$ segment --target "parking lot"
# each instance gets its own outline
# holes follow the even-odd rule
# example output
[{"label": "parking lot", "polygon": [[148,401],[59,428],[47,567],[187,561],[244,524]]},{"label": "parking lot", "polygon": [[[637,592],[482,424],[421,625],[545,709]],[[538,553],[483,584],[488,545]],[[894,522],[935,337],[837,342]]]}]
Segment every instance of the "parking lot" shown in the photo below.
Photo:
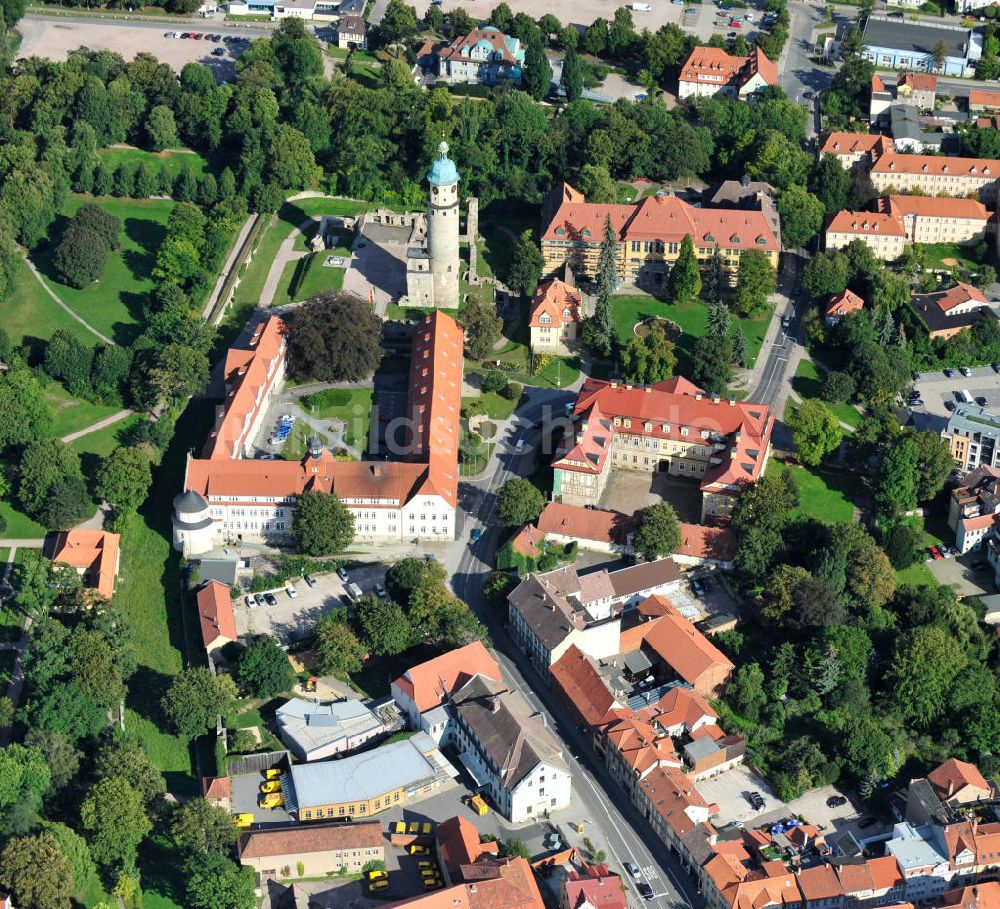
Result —
[{"label": "parking lot", "polygon": [[276,826],[282,826],[294,823],[294,819],[282,808],[265,809],[258,806],[261,796],[260,787],[265,781],[262,773],[248,773],[231,776],[231,801],[233,814],[248,813],[254,815],[254,829],[265,829]]},{"label": "parking lot", "polygon": [[[716,803],[719,807],[719,814],[713,818],[713,824],[722,825],[736,821],[748,824],[752,820],[756,825],[763,816],[775,815],[774,819],[789,812],[789,806],[782,802],[771,789],[766,781],[752,772],[746,765],[740,765],[713,778],[699,781],[695,784],[698,791],[708,803]],[[746,796],[749,792],[759,792],[765,802],[760,811],[752,807]]]},{"label": "parking lot", "polygon": [[[245,595],[234,603],[238,633],[243,634],[268,634],[287,644],[298,643],[309,638],[317,621],[331,609],[347,605],[343,599],[347,594],[344,582],[335,574],[316,576],[317,585],[311,589],[301,578],[292,579],[297,596],[292,599],[282,587],[272,591],[277,605],[247,608]],[[376,586],[384,582],[386,566],[382,564],[373,564],[350,569],[350,582],[357,584],[364,594],[373,593]]]},{"label": "parking lot", "polygon": [[941,371],[922,373],[913,382],[914,387],[919,393],[923,404],[911,408],[914,422],[917,428],[941,431],[955,405],[960,403],[959,392],[967,389],[973,398],[984,398],[987,407],[1000,409],[1000,375],[990,367],[972,367],[970,376],[965,377],[956,369],[950,378]]},{"label": "parking lot", "polygon": [[[878,836],[886,832],[887,826],[878,821],[867,809],[863,803],[855,804],[846,790],[830,785],[811,790],[787,805],[790,813],[800,816],[807,822],[815,825],[820,828],[828,839],[850,832],[860,841]],[[846,804],[830,807],[826,801],[832,797],[839,797],[847,799]]]}]

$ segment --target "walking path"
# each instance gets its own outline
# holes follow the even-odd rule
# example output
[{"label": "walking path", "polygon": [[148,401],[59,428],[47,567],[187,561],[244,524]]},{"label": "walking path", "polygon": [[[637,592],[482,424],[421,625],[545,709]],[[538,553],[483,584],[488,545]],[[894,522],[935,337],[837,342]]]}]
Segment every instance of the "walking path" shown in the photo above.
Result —
[{"label": "walking path", "polygon": [[103,429],[125,419],[135,412],[130,409],[123,409],[81,430],[68,434],[61,439],[62,442],[69,443],[92,433]]},{"label": "walking path", "polygon": [[105,335],[98,331],[59,298],[49,287],[44,280],[32,261],[25,255],[24,260],[32,273],[48,295],[64,310],[74,319],[84,326],[88,330],[111,347],[116,343]]},{"label": "walking path", "polygon": [[317,218],[309,218],[304,221],[284,239],[277,253],[269,271],[261,293],[258,307],[262,309],[270,308],[281,277],[288,262],[297,261],[309,255],[309,251],[298,251],[294,249],[295,238],[317,220]]},{"label": "walking path", "polygon": [[257,216],[251,213],[243,224],[224,265],[220,271],[213,289],[207,300],[202,314],[203,318],[208,319],[216,304],[218,298],[229,275],[233,268],[237,258],[243,251],[247,236],[256,220]]}]

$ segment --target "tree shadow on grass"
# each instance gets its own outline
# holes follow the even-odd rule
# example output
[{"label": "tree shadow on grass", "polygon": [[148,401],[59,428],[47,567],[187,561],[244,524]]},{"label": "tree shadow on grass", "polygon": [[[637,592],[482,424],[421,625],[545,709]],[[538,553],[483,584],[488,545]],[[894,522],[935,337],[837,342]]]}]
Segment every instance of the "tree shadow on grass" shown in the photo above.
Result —
[{"label": "tree shadow on grass", "polygon": [[137,714],[155,724],[157,728],[165,730],[169,727],[162,709],[161,701],[173,681],[174,677],[147,666],[140,665],[129,681],[129,688],[127,700],[127,706]]},{"label": "tree shadow on grass", "polygon": [[185,905],[186,897],[184,858],[182,851],[172,842],[167,834],[162,832],[154,832],[143,843],[139,851],[138,865],[141,876],[143,890],[147,893],[153,892],[171,900],[179,906]]},{"label": "tree shadow on grass", "polygon": [[793,378],[792,385],[793,389],[803,398],[816,398],[820,397],[821,381],[818,377],[806,376],[797,376]]},{"label": "tree shadow on grass", "polygon": [[146,280],[155,262],[157,252],[167,233],[166,225],[144,218],[126,218],[123,225],[125,235],[141,249],[139,250],[125,250],[122,254],[123,260],[136,280]]}]

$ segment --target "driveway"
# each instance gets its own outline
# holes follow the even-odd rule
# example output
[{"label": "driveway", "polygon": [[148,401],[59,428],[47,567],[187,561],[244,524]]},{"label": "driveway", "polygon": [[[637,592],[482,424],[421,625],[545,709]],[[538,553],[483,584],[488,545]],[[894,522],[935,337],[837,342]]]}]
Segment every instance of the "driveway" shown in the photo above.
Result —
[{"label": "driveway", "polygon": [[[873,817],[864,803],[856,800],[847,790],[831,785],[811,790],[787,805],[790,812],[801,817],[807,822],[815,825],[821,829],[826,837],[835,839],[850,831],[859,841],[883,835],[889,828],[880,822],[870,823]],[[838,796],[848,799],[845,804],[835,807],[828,807],[827,799]],[[863,829],[860,824],[865,822],[869,823]]]},{"label": "driveway", "polygon": [[951,587],[961,596],[974,596],[991,595],[997,592],[993,571],[987,567],[979,568],[972,567],[976,563],[985,560],[985,552],[973,551],[959,557],[927,561],[927,566],[933,576],[940,584]]}]

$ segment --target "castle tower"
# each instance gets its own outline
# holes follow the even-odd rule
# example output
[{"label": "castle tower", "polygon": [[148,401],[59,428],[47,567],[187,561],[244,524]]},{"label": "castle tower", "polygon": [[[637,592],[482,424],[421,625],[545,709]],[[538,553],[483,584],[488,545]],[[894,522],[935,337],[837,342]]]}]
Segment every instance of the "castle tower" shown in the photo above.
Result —
[{"label": "castle tower", "polygon": [[428,175],[430,190],[428,218],[428,248],[433,285],[433,304],[439,308],[457,308],[459,304],[459,207],[458,186],[459,176],[455,164],[447,156],[448,146],[445,141],[439,145],[439,155],[432,165]]}]

